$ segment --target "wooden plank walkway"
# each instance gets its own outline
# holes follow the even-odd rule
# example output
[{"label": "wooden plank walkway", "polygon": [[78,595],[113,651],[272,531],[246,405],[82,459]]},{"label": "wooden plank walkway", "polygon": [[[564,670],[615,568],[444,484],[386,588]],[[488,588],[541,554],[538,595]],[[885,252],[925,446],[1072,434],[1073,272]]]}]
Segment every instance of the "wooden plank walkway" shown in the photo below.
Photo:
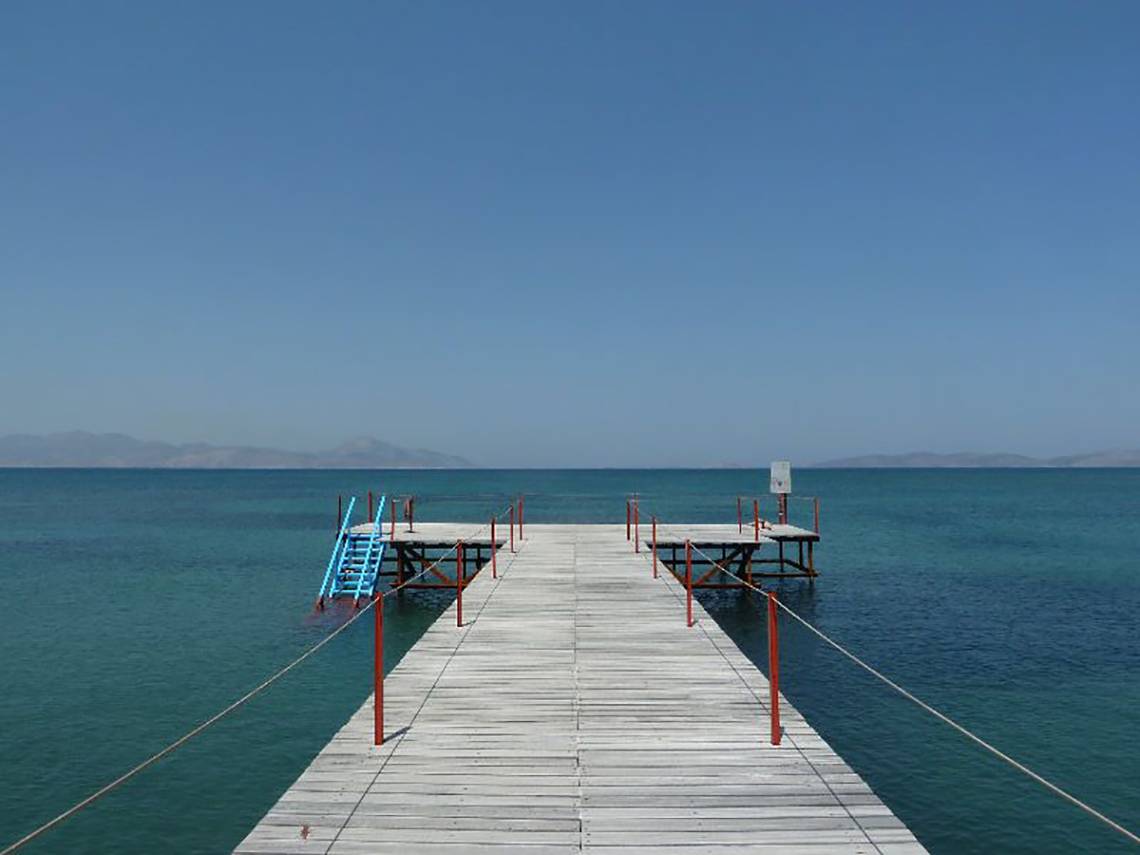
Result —
[{"label": "wooden plank walkway", "polygon": [[464,628],[456,628],[453,604],[385,679],[387,743],[373,747],[371,698],[348,722],[240,845],[238,853],[535,853],[730,855],[741,853],[924,853],[910,832],[789,704],[781,706],[785,737],[780,747],[769,745],[765,678],[695,602],[696,627],[684,626],[684,590],[666,573],[652,579],[648,553],[633,554],[622,525],[530,525],[517,555],[501,551],[498,581],[485,569],[464,593]]}]

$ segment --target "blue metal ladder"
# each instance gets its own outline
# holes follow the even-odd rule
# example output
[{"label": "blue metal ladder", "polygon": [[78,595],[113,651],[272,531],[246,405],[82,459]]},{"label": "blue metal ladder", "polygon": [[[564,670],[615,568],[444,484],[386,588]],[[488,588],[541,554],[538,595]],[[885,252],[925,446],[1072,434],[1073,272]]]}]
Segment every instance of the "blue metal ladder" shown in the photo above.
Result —
[{"label": "blue metal ladder", "polygon": [[317,602],[320,606],[326,597],[352,596],[354,603],[358,605],[361,597],[370,597],[375,591],[388,541],[383,532],[382,518],[387,496],[382,496],[377,506],[376,517],[369,531],[361,533],[352,531],[349,524],[356,499],[351,499],[335,544],[318,595]]}]

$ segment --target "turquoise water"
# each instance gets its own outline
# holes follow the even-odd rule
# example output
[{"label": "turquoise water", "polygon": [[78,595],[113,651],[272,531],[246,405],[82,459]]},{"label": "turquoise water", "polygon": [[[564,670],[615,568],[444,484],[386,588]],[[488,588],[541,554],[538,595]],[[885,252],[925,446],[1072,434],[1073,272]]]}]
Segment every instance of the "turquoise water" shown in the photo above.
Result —
[{"label": "turquoise water", "polygon": [[[331,544],[336,495],[376,489],[420,495],[416,518],[481,520],[516,492],[527,492],[527,521],[620,521],[629,490],[663,519],[712,522],[735,520],[734,495],[762,490],[767,474],[753,471],[223,472],[0,470],[0,746],[0,846],[27,832],[226,705],[337,625],[341,611],[315,616],[310,608]],[[799,470],[796,491],[824,498],[818,583],[784,582],[780,594],[794,609],[912,690],[1028,764],[1134,829],[1140,826],[1140,632],[1140,471],[853,471]],[[1123,840],[898,697],[803,630],[788,623],[781,634],[783,686],[793,702],[934,852],[1131,852]],[[369,693],[371,627],[363,620],[244,709],[28,848],[26,852],[223,852],[235,845]],[[707,608],[754,660],[764,663],[766,639],[757,601],[737,591],[700,597]],[[385,646],[390,668],[448,603],[444,596],[414,594],[388,605]],[[793,522],[810,520],[808,505],[792,503]]]}]

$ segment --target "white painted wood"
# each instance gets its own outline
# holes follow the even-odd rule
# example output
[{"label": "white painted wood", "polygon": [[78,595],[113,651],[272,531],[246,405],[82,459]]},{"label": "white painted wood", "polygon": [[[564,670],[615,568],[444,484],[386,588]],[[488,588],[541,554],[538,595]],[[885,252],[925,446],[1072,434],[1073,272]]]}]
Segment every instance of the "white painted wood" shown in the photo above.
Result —
[{"label": "white painted wood", "polygon": [[[901,855],[925,852],[913,835],[786,701],[782,702],[783,744],[768,744],[767,680],[695,602],[696,626],[685,627],[684,589],[665,571],[653,580],[648,552],[634,553],[622,526],[528,525],[517,555],[500,549],[498,581],[484,569],[464,593],[464,628],[456,628],[454,605],[439,618],[385,680],[387,744],[373,747],[371,699],[353,716],[236,849],[240,853],[554,853],[726,855],[749,853],[879,853]],[[470,536],[475,526],[419,523],[416,538]],[[739,536],[734,526],[685,526],[687,537]]]}]

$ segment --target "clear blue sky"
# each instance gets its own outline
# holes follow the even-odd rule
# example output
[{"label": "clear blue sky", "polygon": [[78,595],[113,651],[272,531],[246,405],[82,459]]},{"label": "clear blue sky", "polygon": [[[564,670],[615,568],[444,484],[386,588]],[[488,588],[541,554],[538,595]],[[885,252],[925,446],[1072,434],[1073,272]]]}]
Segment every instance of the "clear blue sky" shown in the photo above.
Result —
[{"label": "clear blue sky", "polygon": [[466,455],[486,465],[709,465],[913,450],[1005,450],[1044,454],[1140,445],[1140,3],[557,3],[4,2],[0,9],[0,431],[117,430],[148,438],[319,448],[360,433]]}]

